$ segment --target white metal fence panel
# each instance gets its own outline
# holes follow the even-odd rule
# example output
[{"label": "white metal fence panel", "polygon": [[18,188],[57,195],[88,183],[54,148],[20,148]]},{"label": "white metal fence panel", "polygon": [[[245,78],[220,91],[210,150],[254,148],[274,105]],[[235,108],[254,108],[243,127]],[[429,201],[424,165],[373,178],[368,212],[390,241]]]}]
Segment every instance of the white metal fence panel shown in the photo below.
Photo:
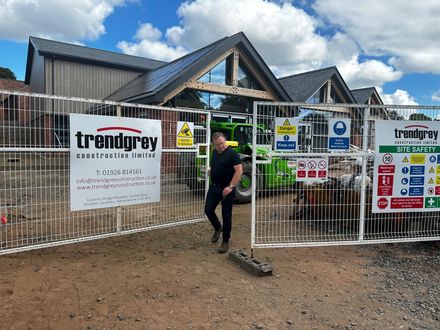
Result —
[{"label": "white metal fence panel", "polygon": [[[253,182],[258,183],[253,186],[252,205],[252,248],[360,244],[411,241],[440,240],[440,204],[438,212],[418,212],[372,213],[372,199],[374,178],[375,122],[379,120],[438,120],[440,113],[440,107],[340,104],[312,104],[259,102],[254,105],[253,148],[260,151],[253,154]],[[290,118],[295,117],[299,119],[297,138],[297,150],[286,152],[273,150],[276,137],[275,117]],[[333,118],[350,119],[351,132],[349,149],[345,151],[328,151],[329,121]],[[317,165],[321,159],[327,163],[326,174],[322,173],[322,180],[304,180],[304,176],[308,177],[310,172],[300,170],[308,160],[314,160]],[[319,174],[312,171],[310,175],[319,179]]]},{"label": "white metal fence panel", "polygon": [[[196,147],[187,149],[176,148],[176,129],[177,121],[185,121],[194,123],[194,141],[207,146],[209,153],[209,113],[201,110],[180,109],[83,99],[4,91],[0,91],[0,254],[8,253],[147,230],[151,229],[190,223],[205,219],[203,212],[204,195],[206,188],[206,179],[195,185],[199,176],[196,157],[206,157],[206,153],[200,156]],[[138,205],[71,212],[69,202],[69,113],[78,113],[99,115],[157,119],[161,120],[162,139],[160,202]],[[101,190],[109,188],[102,184]]]}]

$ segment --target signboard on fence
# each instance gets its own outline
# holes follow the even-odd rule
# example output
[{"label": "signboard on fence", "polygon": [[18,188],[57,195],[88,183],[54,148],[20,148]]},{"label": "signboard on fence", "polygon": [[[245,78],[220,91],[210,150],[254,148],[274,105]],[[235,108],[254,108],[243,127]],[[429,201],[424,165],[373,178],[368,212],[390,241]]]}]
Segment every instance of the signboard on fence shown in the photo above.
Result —
[{"label": "signboard on fence", "polygon": [[374,168],[372,211],[376,213],[422,211],[430,212],[435,211],[440,211],[440,143],[439,138],[440,122],[420,121],[376,121],[376,150]]},{"label": "signboard on fence", "polygon": [[274,151],[296,151],[298,142],[298,118],[277,117],[275,120],[275,142]]},{"label": "signboard on fence", "polygon": [[321,181],[327,179],[328,173],[328,158],[296,158],[297,166],[296,178],[298,182],[312,182]]},{"label": "signboard on fence", "polygon": [[178,120],[176,128],[177,126],[176,146],[179,148],[187,148],[194,147],[194,123],[190,122],[179,121]]},{"label": "signboard on fence", "polygon": [[160,201],[160,164],[162,148],[161,122],[157,120],[75,114],[70,114],[70,206],[72,211],[103,208],[154,202]]},{"label": "signboard on fence", "polygon": [[350,146],[351,119],[330,118],[328,121],[329,132],[328,141],[328,151],[348,151]]}]

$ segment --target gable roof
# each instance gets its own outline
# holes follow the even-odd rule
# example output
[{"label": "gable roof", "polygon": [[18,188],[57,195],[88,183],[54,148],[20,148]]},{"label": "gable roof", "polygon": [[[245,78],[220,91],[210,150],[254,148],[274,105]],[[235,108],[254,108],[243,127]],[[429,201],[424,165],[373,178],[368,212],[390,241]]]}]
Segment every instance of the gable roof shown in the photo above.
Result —
[{"label": "gable roof", "polygon": [[282,101],[290,101],[289,96],[244,34],[242,31],[232,36],[223,38],[216,41],[211,44],[182,57],[161,67],[146,73],[134,79],[107,97],[106,99],[118,101],[150,103],[162,103],[165,97],[187,81],[194,77],[194,73],[200,71],[233,47],[237,47],[241,53],[245,54],[248,58],[252,60],[253,64],[258,70],[262,77]]},{"label": "gable roof", "polygon": [[26,68],[25,82],[29,83],[33,58],[35,50],[41,56],[52,56],[81,62],[85,62],[115,67],[131,69],[138,71],[143,72],[158,68],[166,63],[166,62],[135,56],[87,47],[67,43],[45,39],[30,36],[29,41]]},{"label": "gable roof", "polygon": [[319,90],[328,80],[332,79],[333,81],[348,100],[348,103],[356,103],[354,98],[336,67],[336,66],[329,67],[307,72],[284,77],[278,79],[281,84],[294,102],[305,102]]},{"label": "gable roof", "polygon": [[367,104],[369,98],[371,97],[375,97],[379,103],[379,104],[383,104],[383,102],[380,97],[375,87],[366,87],[368,88],[355,89],[351,90],[351,92],[355,99],[358,104]]}]

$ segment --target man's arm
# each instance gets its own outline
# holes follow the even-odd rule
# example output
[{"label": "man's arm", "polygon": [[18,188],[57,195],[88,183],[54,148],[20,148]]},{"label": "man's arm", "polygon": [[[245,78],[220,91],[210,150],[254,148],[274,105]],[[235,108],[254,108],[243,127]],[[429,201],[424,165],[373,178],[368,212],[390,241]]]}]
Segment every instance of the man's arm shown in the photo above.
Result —
[{"label": "man's arm", "polygon": [[242,164],[237,164],[239,165],[234,165],[234,174],[229,186],[225,187],[223,191],[223,196],[226,196],[231,193],[233,189],[238,183],[243,172],[243,169]]},{"label": "man's arm", "polygon": [[235,187],[238,183],[243,172],[243,169],[242,164],[237,164],[239,165],[235,165],[234,168],[235,172],[233,177],[230,183],[230,187],[231,186]]}]

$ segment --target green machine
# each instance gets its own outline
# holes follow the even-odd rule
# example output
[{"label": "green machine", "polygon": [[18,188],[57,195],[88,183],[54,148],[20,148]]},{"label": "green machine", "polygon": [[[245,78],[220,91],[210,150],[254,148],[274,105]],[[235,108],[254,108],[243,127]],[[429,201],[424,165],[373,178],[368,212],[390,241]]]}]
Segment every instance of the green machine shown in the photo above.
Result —
[{"label": "green machine", "polygon": [[[252,124],[244,123],[223,122],[211,121],[210,127],[211,133],[218,132],[222,132],[225,136],[228,145],[239,153],[243,166],[243,173],[239,182],[236,187],[236,203],[248,203],[251,201],[252,189],[252,153],[256,151],[256,159],[265,161],[257,165],[257,188],[259,192],[266,190],[281,189],[292,187],[296,181],[296,167],[293,161],[279,157],[270,157],[270,139],[263,126],[258,126],[257,143],[258,147],[254,151],[252,144],[252,132],[253,128]],[[184,167],[188,170],[193,173],[179,173],[183,177],[185,183],[194,190],[202,191],[205,183],[206,165],[206,151],[200,149],[199,153],[202,157],[195,157],[195,167]],[[190,162],[194,162],[193,158]]]}]

